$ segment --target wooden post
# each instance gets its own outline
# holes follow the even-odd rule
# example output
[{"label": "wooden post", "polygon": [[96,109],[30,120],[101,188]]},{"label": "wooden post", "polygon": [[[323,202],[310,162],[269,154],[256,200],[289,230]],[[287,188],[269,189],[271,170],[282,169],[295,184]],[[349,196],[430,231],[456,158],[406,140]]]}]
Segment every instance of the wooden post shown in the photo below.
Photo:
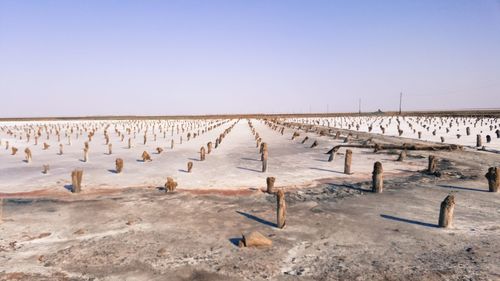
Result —
[{"label": "wooden post", "polygon": [[166,192],[170,191],[171,192],[175,191],[176,188],[178,184],[177,184],[172,177],[167,177],[167,182],[165,184],[165,190]]},{"label": "wooden post", "polygon": [[428,174],[435,174],[436,172],[437,163],[437,159],[434,155],[430,155],[428,158],[428,171],[427,169]]},{"label": "wooden post", "polygon": [[500,168],[498,167],[490,167],[488,171],[485,175],[486,179],[487,178],[489,186],[489,191],[492,192],[498,192],[498,190],[500,186]]},{"label": "wooden post", "polygon": [[397,161],[404,161],[407,155],[406,150],[402,150],[400,153],[398,158]]},{"label": "wooden post", "polygon": [[454,207],[455,205],[455,200],[453,195],[448,195],[441,204],[440,209],[439,221],[438,223],[439,227],[446,228],[451,227],[453,218]]},{"label": "wooden post", "polygon": [[349,149],[347,149],[345,155],[345,161],[344,170],[344,174],[351,174],[351,170],[352,156],[352,151]]},{"label": "wooden post", "polygon": [[285,228],[286,222],[286,208],[285,195],[283,190],[279,189],[276,194],[277,202],[277,227],[281,229]]},{"label": "wooden post", "polygon": [[187,169],[188,173],[191,173],[193,166],[193,162],[189,161],[187,164]]},{"label": "wooden post", "polygon": [[88,148],[84,148],[84,155],[83,162],[88,162],[89,160],[89,150]]},{"label": "wooden post", "polygon": [[115,167],[116,173],[121,173],[123,169],[124,163],[123,159],[119,158],[118,157],[115,161],[115,163],[116,169]]},{"label": "wooden post", "polygon": [[72,191],[73,193],[77,193],[81,192],[81,181],[82,183],[83,170],[80,170],[77,169],[73,170],[71,175],[72,179]]},{"label": "wooden post", "polygon": [[171,149],[175,148],[174,147],[174,141],[172,138],[171,143]]},{"label": "wooden post", "polygon": [[207,154],[210,154],[212,150],[212,142],[208,142],[207,145]]},{"label": "wooden post", "polygon": [[108,145],[108,154],[111,155],[112,153],[112,145],[110,142]]},{"label": "wooden post", "polygon": [[25,151],[26,162],[29,163],[31,163],[32,159],[32,154],[30,149],[28,148],[26,148]]},{"label": "wooden post", "polygon": [[204,161],[206,156],[205,155],[205,147],[201,147],[200,150],[200,161]]},{"label": "wooden post", "polygon": [[267,177],[266,179],[267,189],[267,193],[274,193],[274,189],[275,177]]},{"label": "wooden post", "polygon": [[151,157],[147,151],[143,151],[142,155],[141,155],[143,162],[150,161],[152,161]]},{"label": "wooden post", "polygon": [[59,155],[63,155],[63,144],[61,144],[63,143],[59,144]]},{"label": "wooden post", "polygon": [[477,134],[476,139],[476,147],[482,147],[482,139],[480,134]]},{"label": "wooden post", "polygon": [[333,151],[329,154],[328,162],[332,162],[335,158],[336,153],[337,152]]},{"label": "wooden post", "polygon": [[381,163],[377,161],[378,162],[375,162],[373,171],[372,176],[372,192],[377,193],[382,193],[383,191],[383,168]]},{"label": "wooden post", "polygon": [[268,151],[266,150],[264,150],[262,154],[262,172],[266,172],[267,170],[267,165],[268,155]]}]

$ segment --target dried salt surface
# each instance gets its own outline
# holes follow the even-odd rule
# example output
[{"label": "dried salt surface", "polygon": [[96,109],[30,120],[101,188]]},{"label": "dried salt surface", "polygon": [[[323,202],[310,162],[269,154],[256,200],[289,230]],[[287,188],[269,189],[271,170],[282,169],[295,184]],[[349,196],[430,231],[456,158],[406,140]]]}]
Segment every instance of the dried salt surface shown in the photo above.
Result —
[{"label": "dried salt surface", "polygon": [[[445,138],[445,143],[450,144],[454,144],[472,147],[476,147],[476,137],[479,133],[482,137],[482,145],[486,148],[500,151],[500,138],[497,138],[495,131],[500,129],[500,120],[497,118],[478,118],[456,117],[418,117],[414,116],[396,117],[381,116],[373,117],[345,117],[323,118],[294,118],[284,119],[284,121],[319,125],[340,129],[344,129],[357,130],[357,124],[360,132],[369,132],[369,126],[373,126],[371,133],[382,134],[381,126],[385,127],[385,135],[390,136],[399,136],[398,129],[398,119],[400,122],[400,129],[403,130],[402,138],[418,139],[418,132],[421,131],[421,140],[441,143],[441,136]],[[487,144],[486,139],[487,134],[491,137],[491,142]],[[466,136],[466,127],[470,127],[470,135]],[[462,135],[457,139],[457,134]],[[433,130],[437,132],[433,136]],[[413,128],[409,128],[411,123]],[[445,132],[448,127],[449,132]]]},{"label": "dried salt surface", "polygon": [[[268,172],[261,173],[260,155],[247,121],[243,119],[238,122],[219,147],[209,154],[206,161],[198,161],[200,147],[214,141],[222,132],[238,120],[230,120],[225,124],[194,139],[187,141],[187,131],[183,134],[183,144],[179,143],[180,135],[168,133],[165,139],[157,130],[157,142],[153,141],[153,133],[149,128],[147,145],[142,144],[144,132],[137,132],[132,149],[127,148],[128,135],[122,143],[115,133],[113,125],[122,121],[76,121],[22,122],[0,123],[0,127],[8,128],[0,133],[4,146],[6,141],[20,149],[17,155],[11,156],[10,151],[0,147],[0,192],[7,193],[28,192],[44,189],[65,191],[64,187],[70,185],[70,174],[73,169],[80,168],[84,169],[83,191],[101,188],[112,188],[152,186],[156,187],[163,186],[167,176],[172,176],[179,184],[179,189],[210,189],[261,188],[265,186],[265,177],[272,176],[277,177],[276,186],[299,186],[315,184],[315,180],[329,178],[340,181],[349,180],[369,180],[374,161],[382,161],[387,178],[395,174],[421,170],[426,166],[426,159],[412,159],[403,163],[394,161],[398,156],[375,154],[368,150],[354,149],[352,168],[353,175],[343,175],[344,149],[341,149],[333,162],[327,162],[328,155],[323,154],[333,146],[343,142],[329,137],[303,133],[295,141],[291,140],[292,130],[286,128],[284,136],[272,130],[261,121],[251,120],[262,139],[269,147]],[[67,142],[61,130],[61,141],[64,145],[64,155],[58,155],[58,143],[55,134],[51,135],[49,141],[43,133],[35,147],[33,137],[28,145],[24,136],[22,141],[6,134],[7,129],[20,131],[26,126],[36,126],[48,124],[93,126],[111,124],[108,130],[113,148],[113,154],[108,156],[103,133],[103,125],[96,133],[90,145],[90,162],[82,162],[84,141],[88,140],[85,133],[77,141],[73,135],[71,147]],[[116,158],[122,158],[125,164],[123,174],[113,173]],[[23,150],[27,147],[31,148],[33,155],[33,163],[23,163],[24,155]],[[154,161],[144,163],[140,158],[143,151],[148,151]],[[50,171],[47,175],[40,173],[43,164],[50,164]],[[195,164],[192,173],[186,173],[188,160]],[[313,140],[318,140],[320,146],[310,149]],[[43,141],[52,146],[47,150],[42,150]],[[164,151],[161,155],[156,154],[156,147],[162,147]],[[305,144],[300,143],[307,134],[310,138]],[[171,138],[175,140],[174,150],[170,149]]]}]

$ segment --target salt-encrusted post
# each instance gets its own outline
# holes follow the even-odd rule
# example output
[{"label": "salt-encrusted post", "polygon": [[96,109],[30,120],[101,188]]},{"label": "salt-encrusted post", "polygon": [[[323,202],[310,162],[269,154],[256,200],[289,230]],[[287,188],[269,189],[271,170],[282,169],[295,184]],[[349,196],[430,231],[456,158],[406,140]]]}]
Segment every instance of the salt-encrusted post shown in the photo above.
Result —
[{"label": "salt-encrusted post", "polygon": [[83,173],[83,170],[80,170],[77,169],[73,170],[71,175],[72,181],[72,191],[73,193],[77,193],[81,192],[81,185]]},{"label": "salt-encrusted post", "polygon": [[267,177],[266,179],[267,189],[267,193],[274,193],[274,189],[275,177]]},{"label": "salt-encrusted post", "polygon": [[377,161],[378,162],[375,162],[373,171],[372,176],[372,192],[377,193],[382,193],[383,189],[383,168],[381,163]]},{"label": "salt-encrusted post", "polygon": [[345,155],[344,175],[345,174],[351,174],[351,170],[352,156],[352,151],[349,149],[347,149]]},{"label": "salt-encrusted post", "polygon": [[262,172],[266,172],[267,170],[267,165],[268,155],[268,151],[266,150],[264,150],[262,154]]},{"label": "salt-encrusted post", "polygon": [[498,192],[498,191],[500,184],[500,168],[498,167],[490,167],[488,171],[485,175],[486,179],[487,178],[489,186],[489,191],[492,192]]},{"label": "salt-encrusted post", "polygon": [[201,147],[200,150],[200,161],[204,161],[206,156],[205,155],[206,151],[205,153],[205,147]]},{"label": "salt-encrusted post", "polygon": [[446,228],[451,227],[453,218],[454,207],[455,205],[455,200],[453,195],[448,195],[441,204],[440,209],[439,221],[438,223],[439,227]]},{"label": "salt-encrusted post", "polygon": [[115,161],[116,171],[116,173],[121,173],[123,169],[124,163],[123,159],[119,158],[118,157]]},{"label": "salt-encrusted post", "polygon": [[193,166],[193,162],[189,161],[187,164],[187,172],[190,173],[191,173]]},{"label": "salt-encrusted post", "polygon": [[283,190],[279,189],[276,194],[277,202],[277,227],[281,229],[285,227],[286,223],[286,208],[285,195]]},{"label": "salt-encrusted post", "polygon": [[435,174],[437,169],[437,158],[433,155],[429,155],[428,160],[428,168],[427,170],[428,174]]}]

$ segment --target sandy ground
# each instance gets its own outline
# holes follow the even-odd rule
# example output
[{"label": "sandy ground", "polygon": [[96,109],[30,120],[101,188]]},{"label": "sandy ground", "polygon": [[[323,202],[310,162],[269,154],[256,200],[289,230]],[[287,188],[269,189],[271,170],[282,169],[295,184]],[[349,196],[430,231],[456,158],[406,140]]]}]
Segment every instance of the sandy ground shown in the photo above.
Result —
[{"label": "sandy ground", "polygon": [[[3,222],[0,227],[0,280],[499,280],[500,242],[500,196],[488,192],[484,174],[487,168],[500,163],[498,154],[467,149],[457,152],[433,152],[439,159],[440,177],[423,173],[429,152],[410,152],[407,161],[396,162],[397,155],[390,151],[376,153],[354,148],[353,175],[343,175],[343,150],[334,162],[326,162],[325,151],[338,141],[309,132],[310,140],[305,144],[300,143],[306,132],[298,140],[290,141],[291,130],[286,130],[283,136],[256,120],[252,121],[262,137],[269,145],[270,156],[269,173],[260,173],[257,149],[246,120],[240,120],[218,149],[202,163],[194,161],[196,172],[189,174],[180,171],[189,157],[196,157],[200,145],[212,139],[233,122],[228,122],[211,135],[206,134],[156,158],[150,163],[133,162],[135,154],[131,153],[129,162],[137,168],[120,175],[106,172],[113,164],[100,164],[96,154],[88,165],[94,167],[82,194],[71,194],[51,178],[56,175],[55,171],[41,179],[46,182],[46,192],[33,192],[37,186],[16,186],[30,176],[21,157],[2,155],[1,183],[3,194]],[[266,176],[277,176],[277,185],[285,188],[288,208],[286,229],[276,229],[276,198],[255,188],[264,186]],[[454,194],[457,202],[453,227],[449,229],[437,228],[440,201],[450,193]],[[236,247],[242,233],[258,230],[273,241],[272,247],[260,249]],[[386,175],[384,194],[369,193],[371,171],[374,161],[382,161]],[[175,172],[180,185],[176,193],[167,193],[155,187],[163,183],[165,177]],[[138,183],[122,185],[112,177],[126,177],[129,172],[141,177]],[[20,179],[3,176],[6,169],[18,169]],[[402,142],[407,140],[377,135],[377,141]],[[313,140],[319,140],[319,148],[308,148]],[[167,172],[155,176],[152,170]],[[112,179],[113,183],[106,183],[106,175]],[[68,162],[79,161],[68,156]],[[32,191],[24,194],[15,192]]]}]

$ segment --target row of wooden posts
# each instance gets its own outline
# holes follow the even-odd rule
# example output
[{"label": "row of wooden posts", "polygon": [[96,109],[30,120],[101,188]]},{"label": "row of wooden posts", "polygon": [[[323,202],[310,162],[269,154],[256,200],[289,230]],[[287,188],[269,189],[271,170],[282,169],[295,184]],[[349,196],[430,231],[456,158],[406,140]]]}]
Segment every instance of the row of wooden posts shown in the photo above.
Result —
[{"label": "row of wooden posts", "polygon": [[[440,208],[439,220],[438,223],[440,227],[446,228],[451,226],[455,201],[454,195],[449,194],[442,202]],[[383,193],[384,184],[383,167],[381,162],[377,161],[374,164],[372,175],[372,186],[371,191],[374,193]],[[500,184],[500,167],[490,167],[484,177],[488,180],[489,192],[498,192]],[[431,175],[438,175],[437,164],[438,160],[436,156],[430,155],[428,158],[428,166],[426,172]],[[352,173],[351,169],[352,159],[352,150],[346,148],[344,166],[344,173],[348,175]],[[283,132],[284,127],[280,127],[273,123],[265,121],[266,123],[271,129]],[[329,162],[333,161],[338,150],[335,148],[329,151],[330,156],[328,160]],[[406,151],[402,150],[397,161],[403,161],[406,156]],[[268,178],[267,180],[268,188],[274,185],[275,178]],[[293,132],[292,140],[301,135],[297,132]],[[481,146],[481,136],[477,135],[478,146]],[[303,143],[308,140],[307,135],[302,142]],[[314,147],[317,142],[315,141],[311,147]],[[338,138],[339,132],[337,132],[336,138]]]}]

